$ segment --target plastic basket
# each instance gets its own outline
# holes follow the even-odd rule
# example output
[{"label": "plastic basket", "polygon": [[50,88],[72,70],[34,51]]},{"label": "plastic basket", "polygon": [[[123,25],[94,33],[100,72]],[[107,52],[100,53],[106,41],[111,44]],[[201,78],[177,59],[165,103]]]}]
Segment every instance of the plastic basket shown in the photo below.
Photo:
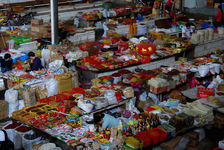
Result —
[{"label": "plastic basket", "polygon": [[215,93],[213,88],[208,88],[198,87],[197,90],[197,97],[200,98],[208,98],[208,96],[213,95],[213,97]]}]

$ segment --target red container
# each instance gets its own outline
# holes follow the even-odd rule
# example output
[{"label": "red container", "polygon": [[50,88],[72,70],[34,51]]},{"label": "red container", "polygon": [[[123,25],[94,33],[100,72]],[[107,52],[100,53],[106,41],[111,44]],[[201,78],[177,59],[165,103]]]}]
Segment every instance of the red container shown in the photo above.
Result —
[{"label": "red container", "polygon": [[166,140],[168,135],[168,133],[163,130],[162,130],[158,128],[154,128],[149,132],[153,141],[153,144],[157,144],[158,143]]},{"label": "red container", "polygon": [[207,98],[211,95],[214,96],[214,89],[212,88],[208,88],[198,87],[197,90],[197,97],[200,98]]},{"label": "red container", "polygon": [[140,132],[136,134],[136,137],[144,142],[144,147],[147,147],[153,144],[153,140],[150,135],[148,131],[144,131],[146,132]]}]

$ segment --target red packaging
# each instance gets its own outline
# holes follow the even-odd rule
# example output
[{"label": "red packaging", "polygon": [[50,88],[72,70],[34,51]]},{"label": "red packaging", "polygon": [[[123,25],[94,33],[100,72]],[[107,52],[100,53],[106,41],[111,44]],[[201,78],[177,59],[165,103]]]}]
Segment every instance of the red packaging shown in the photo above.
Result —
[{"label": "red packaging", "polygon": [[47,98],[42,98],[44,99],[39,99],[38,102],[40,103],[44,103],[49,105],[49,99]]},{"label": "red packaging", "polygon": [[197,97],[200,98],[207,98],[211,95],[214,96],[214,89],[213,88],[209,88],[199,87],[197,89]]}]

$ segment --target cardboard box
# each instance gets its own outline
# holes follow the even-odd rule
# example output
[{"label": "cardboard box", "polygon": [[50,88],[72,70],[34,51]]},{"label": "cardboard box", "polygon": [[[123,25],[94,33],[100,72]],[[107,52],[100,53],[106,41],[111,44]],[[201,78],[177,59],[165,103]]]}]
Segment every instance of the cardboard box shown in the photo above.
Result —
[{"label": "cardboard box", "polygon": [[48,45],[48,49],[53,52],[58,52],[61,48],[61,46],[59,45]]},{"label": "cardboard box", "polygon": [[38,26],[43,25],[43,19],[32,19],[31,22],[31,26]]}]

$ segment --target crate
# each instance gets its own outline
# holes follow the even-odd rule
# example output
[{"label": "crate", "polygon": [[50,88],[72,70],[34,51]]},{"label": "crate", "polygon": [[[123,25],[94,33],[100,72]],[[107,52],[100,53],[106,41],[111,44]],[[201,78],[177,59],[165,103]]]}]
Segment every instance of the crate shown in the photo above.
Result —
[{"label": "crate", "polygon": [[211,95],[214,96],[215,92],[214,94],[214,90],[215,89],[209,88],[198,87],[197,90],[197,97],[200,98],[207,98]]}]

